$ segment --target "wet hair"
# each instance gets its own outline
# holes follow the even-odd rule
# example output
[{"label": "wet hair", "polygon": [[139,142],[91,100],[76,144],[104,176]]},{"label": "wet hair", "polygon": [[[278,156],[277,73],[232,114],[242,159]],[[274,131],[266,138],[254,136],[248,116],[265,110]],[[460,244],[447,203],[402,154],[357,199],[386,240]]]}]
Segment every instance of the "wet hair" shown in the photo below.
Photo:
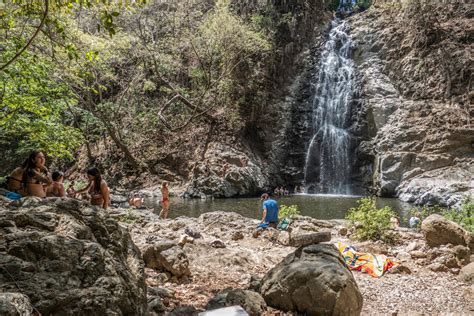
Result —
[{"label": "wet hair", "polygon": [[102,179],[100,171],[95,167],[93,167],[87,170],[87,174],[94,177],[94,189],[96,192],[100,192],[100,187]]},{"label": "wet hair", "polygon": [[52,174],[52,179],[53,181],[57,181],[62,177],[65,175],[61,172],[59,171],[54,171]]}]

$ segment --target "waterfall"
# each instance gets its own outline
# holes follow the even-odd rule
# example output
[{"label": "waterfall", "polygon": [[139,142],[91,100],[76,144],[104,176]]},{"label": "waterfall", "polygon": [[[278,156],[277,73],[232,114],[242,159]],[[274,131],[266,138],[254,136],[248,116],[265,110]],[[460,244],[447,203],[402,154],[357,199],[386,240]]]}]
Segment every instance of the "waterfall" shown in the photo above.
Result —
[{"label": "waterfall", "polygon": [[307,191],[332,194],[351,194],[350,179],[351,164],[350,153],[350,135],[346,129],[350,124],[351,113],[350,109],[353,91],[355,72],[354,62],[351,58],[352,42],[348,32],[348,25],[343,21],[334,20],[329,36],[321,55],[319,71],[315,80],[315,88],[312,102],[313,112],[313,127],[315,132],[311,139],[307,152],[304,174],[304,183]]}]

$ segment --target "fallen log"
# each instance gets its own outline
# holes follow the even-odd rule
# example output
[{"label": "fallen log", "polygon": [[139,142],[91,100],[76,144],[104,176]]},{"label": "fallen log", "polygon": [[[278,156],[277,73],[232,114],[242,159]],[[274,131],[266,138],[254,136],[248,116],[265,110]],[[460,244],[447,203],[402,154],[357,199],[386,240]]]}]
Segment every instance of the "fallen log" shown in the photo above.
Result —
[{"label": "fallen log", "polygon": [[305,246],[307,245],[314,244],[322,242],[326,242],[331,240],[331,233],[332,232],[329,231],[325,232],[321,232],[305,234],[298,235],[292,236],[290,235],[289,245],[295,247]]}]

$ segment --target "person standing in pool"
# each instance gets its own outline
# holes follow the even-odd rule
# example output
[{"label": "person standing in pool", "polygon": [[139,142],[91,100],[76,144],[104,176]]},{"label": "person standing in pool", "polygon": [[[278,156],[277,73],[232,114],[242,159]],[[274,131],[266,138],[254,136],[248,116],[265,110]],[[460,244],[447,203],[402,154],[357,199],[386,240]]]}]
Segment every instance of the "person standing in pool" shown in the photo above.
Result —
[{"label": "person standing in pool", "polygon": [[165,180],[162,184],[161,188],[162,198],[161,203],[162,201],[162,209],[159,216],[164,219],[165,219],[168,217],[169,213],[169,203],[170,205],[169,197],[169,193],[168,184]]}]

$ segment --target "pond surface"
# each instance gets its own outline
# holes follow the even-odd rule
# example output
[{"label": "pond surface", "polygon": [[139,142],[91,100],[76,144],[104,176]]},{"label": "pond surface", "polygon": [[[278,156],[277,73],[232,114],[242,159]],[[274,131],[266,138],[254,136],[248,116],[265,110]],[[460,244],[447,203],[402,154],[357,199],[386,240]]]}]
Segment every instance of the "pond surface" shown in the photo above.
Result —
[{"label": "pond surface", "polygon": [[[260,219],[262,214],[262,202],[257,198],[243,198],[209,199],[206,200],[194,199],[171,198],[170,209],[170,217],[175,218],[179,216],[198,217],[205,212],[222,211],[232,211],[251,218]],[[297,205],[301,214],[307,216],[319,219],[343,219],[349,208],[357,206],[357,201],[361,198],[360,196],[305,194],[297,194],[275,198],[280,205]],[[402,221],[407,215],[412,206],[393,198],[377,198],[377,207],[389,206],[400,215]],[[145,206],[149,208],[153,208],[158,214],[161,209],[158,198],[145,198]]]}]

